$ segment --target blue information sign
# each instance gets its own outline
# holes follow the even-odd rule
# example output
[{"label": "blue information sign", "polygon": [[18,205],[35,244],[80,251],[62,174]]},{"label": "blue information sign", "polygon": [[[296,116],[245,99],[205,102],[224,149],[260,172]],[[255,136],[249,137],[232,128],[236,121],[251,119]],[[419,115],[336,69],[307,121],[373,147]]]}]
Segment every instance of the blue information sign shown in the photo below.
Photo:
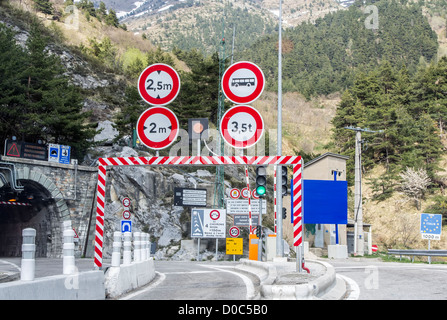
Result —
[{"label": "blue information sign", "polygon": [[421,216],[420,232],[422,236],[423,239],[441,240],[440,239],[441,232],[442,226],[442,214],[436,214],[422,213]]},{"label": "blue information sign", "polygon": [[305,224],[347,224],[347,214],[348,210],[347,203],[347,181],[314,180],[303,180],[303,219]]}]

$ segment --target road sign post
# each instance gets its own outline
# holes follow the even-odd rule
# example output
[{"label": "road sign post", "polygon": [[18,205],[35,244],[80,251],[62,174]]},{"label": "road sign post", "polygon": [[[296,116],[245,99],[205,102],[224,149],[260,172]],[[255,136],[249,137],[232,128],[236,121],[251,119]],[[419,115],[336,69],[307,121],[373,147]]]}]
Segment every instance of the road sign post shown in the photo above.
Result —
[{"label": "road sign post", "polygon": [[222,89],[226,97],[235,104],[248,104],[259,98],[263,91],[265,86],[265,78],[263,72],[256,64],[245,61],[241,61],[230,66],[223,75],[222,80]]},{"label": "road sign post", "polygon": [[252,107],[247,105],[238,105],[229,109],[223,116],[220,123],[220,128],[221,134],[225,142],[235,148],[239,148],[243,149],[248,148],[256,144],[262,136],[264,132],[264,122],[260,113]]},{"label": "road sign post", "polygon": [[[428,250],[430,250],[431,243],[429,242],[432,240],[441,240],[442,220],[442,214],[434,214],[422,213],[420,221],[420,232],[422,236],[422,239],[428,239]],[[431,262],[431,256],[428,256],[428,261],[430,265]]]},{"label": "road sign post", "polygon": [[177,138],[179,131],[179,122],[175,114],[170,109],[159,106],[150,108],[143,112],[138,119],[136,128],[138,137],[143,144],[152,149],[158,150],[163,149],[171,145]]},{"label": "road sign post", "polygon": [[143,70],[138,80],[138,90],[143,100],[152,105],[158,106],[167,105],[173,101],[177,96],[180,90],[180,78],[178,74],[171,66],[162,63],[158,63],[150,66]]}]

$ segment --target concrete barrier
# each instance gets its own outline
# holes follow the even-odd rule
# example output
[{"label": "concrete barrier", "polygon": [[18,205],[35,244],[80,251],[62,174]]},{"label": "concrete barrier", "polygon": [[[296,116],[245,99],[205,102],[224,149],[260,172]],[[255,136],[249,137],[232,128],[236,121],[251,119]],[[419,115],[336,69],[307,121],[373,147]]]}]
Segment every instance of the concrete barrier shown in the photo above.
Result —
[{"label": "concrete barrier", "polygon": [[21,280],[4,283],[0,283],[0,300],[105,300],[104,276],[104,272],[100,270],[96,271],[91,271],[76,273],[69,275],[58,275],[39,278],[32,281],[27,281]]},{"label": "concrete barrier", "polygon": [[145,285],[154,279],[155,275],[155,268],[153,257],[145,261],[133,262],[130,264],[122,264],[118,267],[111,267],[107,269],[105,276],[105,289],[106,297],[113,299],[132,290],[136,289]]},{"label": "concrete barrier", "polygon": [[326,271],[315,279],[310,277],[307,281],[305,276],[297,274],[296,285],[289,279],[290,283],[286,284],[282,284],[278,283],[279,277],[280,276],[277,267],[282,266],[273,262],[264,262],[241,259],[241,265],[237,268],[256,275],[261,280],[260,290],[262,299],[273,300],[290,300],[313,299],[340,299],[344,294],[346,290],[342,288],[337,289],[337,295],[330,292],[337,286],[343,286],[344,284],[337,281],[335,270],[332,265],[322,261],[310,261],[314,264],[318,264],[320,269],[324,268]]}]

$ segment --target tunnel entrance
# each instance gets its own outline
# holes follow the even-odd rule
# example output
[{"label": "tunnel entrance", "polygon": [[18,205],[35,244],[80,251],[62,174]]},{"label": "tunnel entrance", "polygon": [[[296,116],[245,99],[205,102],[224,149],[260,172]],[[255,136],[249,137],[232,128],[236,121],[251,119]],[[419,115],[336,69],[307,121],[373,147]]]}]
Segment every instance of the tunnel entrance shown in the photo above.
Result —
[{"label": "tunnel entrance", "polygon": [[55,227],[59,229],[60,221],[57,207],[49,191],[39,183],[32,180],[18,180],[19,185],[23,186],[23,191],[16,191],[7,184],[0,188],[0,256],[9,257],[21,257],[22,234],[22,230],[26,228],[34,228],[36,231],[36,257],[50,257],[55,256],[53,243],[56,239],[54,233]]}]

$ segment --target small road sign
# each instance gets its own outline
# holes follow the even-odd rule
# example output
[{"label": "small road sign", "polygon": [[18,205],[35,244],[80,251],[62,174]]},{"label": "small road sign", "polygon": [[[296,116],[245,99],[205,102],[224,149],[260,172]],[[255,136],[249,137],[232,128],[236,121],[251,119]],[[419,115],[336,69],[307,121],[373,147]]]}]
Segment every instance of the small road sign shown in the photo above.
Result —
[{"label": "small road sign", "polygon": [[130,220],[121,220],[121,231],[122,233],[127,232],[132,232],[132,221]]},{"label": "small road sign", "polygon": [[202,207],[206,207],[207,203],[207,189],[203,189],[181,188],[174,188],[174,206],[187,206]]},{"label": "small road sign", "polygon": [[229,100],[236,104],[248,104],[256,100],[263,92],[265,85],[265,78],[261,69],[253,63],[245,61],[241,61],[230,66],[225,72],[222,78],[222,88],[225,95]]},{"label": "small road sign", "polygon": [[240,231],[238,227],[234,226],[229,229],[229,233],[230,237],[233,237],[234,238],[239,236],[240,235]]},{"label": "small road sign", "polygon": [[238,189],[236,188],[234,188],[230,190],[230,197],[233,199],[238,199],[240,197],[241,193],[242,192]]},{"label": "small road sign", "polygon": [[126,199],[125,197],[122,201],[123,206],[127,208],[128,207],[129,207],[131,203],[130,199],[126,197]]},{"label": "small road sign", "polygon": [[243,239],[241,238],[226,238],[226,254],[229,255],[242,255],[243,253]]},{"label": "small road sign", "polygon": [[124,219],[129,220],[131,218],[131,214],[129,210],[124,210],[122,215]]},{"label": "small road sign", "polygon": [[252,107],[247,105],[238,105],[229,109],[223,116],[220,123],[220,127],[221,135],[228,144],[235,148],[248,148],[256,144],[261,137],[264,131],[264,122],[260,113]]},{"label": "small road sign", "polygon": [[442,214],[434,214],[422,213],[421,216],[420,232],[422,236],[422,239],[435,240],[440,240],[441,236],[442,222]]},{"label": "small road sign", "polygon": [[158,105],[156,106],[166,105],[172,102],[178,95],[180,88],[180,78],[178,74],[171,66],[161,63],[157,63],[146,68],[140,75],[138,82],[138,89],[141,97],[148,103],[152,105]]},{"label": "small road sign", "polygon": [[149,148],[157,150],[166,148],[176,140],[179,132],[179,122],[175,114],[170,109],[159,106],[150,108],[143,112],[140,116],[137,123],[137,134],[141,142]]}]

